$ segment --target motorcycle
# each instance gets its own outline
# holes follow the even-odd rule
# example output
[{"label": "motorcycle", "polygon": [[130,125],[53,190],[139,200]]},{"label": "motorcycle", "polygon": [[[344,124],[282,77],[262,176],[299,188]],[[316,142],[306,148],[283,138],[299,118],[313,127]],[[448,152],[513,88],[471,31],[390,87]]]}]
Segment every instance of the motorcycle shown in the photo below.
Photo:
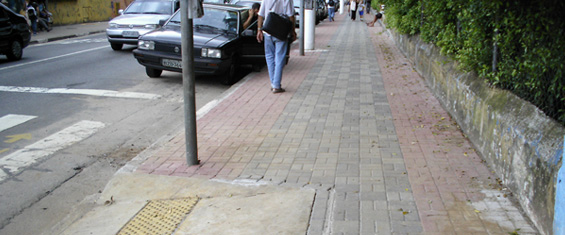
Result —
[{"label": "motorcycle", "polygon": [[[44,30],[50,31],[52,29],[53,23],[53,17],[52,13],[45,10],[45,11],[40,12],[39,16],[39,20],[41,20],[45,22],[47,26],[48,27]],[[45,27],[41,24],[38,24],[39,27],[43,29]]]}]

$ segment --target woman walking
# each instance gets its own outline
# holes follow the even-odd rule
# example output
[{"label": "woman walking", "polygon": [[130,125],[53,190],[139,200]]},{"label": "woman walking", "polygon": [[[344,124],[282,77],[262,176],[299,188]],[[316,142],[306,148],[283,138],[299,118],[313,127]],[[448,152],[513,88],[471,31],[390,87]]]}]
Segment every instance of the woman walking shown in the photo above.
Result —
[{"label": "woman walking", "polygon": [[333,0],[329,0],[327,6],[328,4],[329,21],[331,22],[336,20],[334,20],[335,12],[335,1]]},{"label": "woman walking", "polygon": [[360,0],[358,8],[359,16],[360,16],[360,20],[363,21],[364,10],[365,6],[363,2],[363,0]]}]

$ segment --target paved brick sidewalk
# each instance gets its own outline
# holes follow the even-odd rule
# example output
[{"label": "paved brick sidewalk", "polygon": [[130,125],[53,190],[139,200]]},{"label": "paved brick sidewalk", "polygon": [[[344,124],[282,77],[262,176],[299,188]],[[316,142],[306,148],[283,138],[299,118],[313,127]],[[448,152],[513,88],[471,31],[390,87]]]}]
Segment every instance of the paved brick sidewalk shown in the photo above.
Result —
[{"label": "paved brick sidewalk", "polygon": [[405,160],[414,196],[425,233],[460,234],[507,234],[515,231],[521,234],[537,234],[512,201],[512,194],[504,188],[487,167],[455,123],[426,86],[424,81],[413,68],[410,63],[398,50],[387,33],[383,33],[383,29],[381,25],[369,29],[376,49],[378,60],[381,65],[384,82],[403,156]]},{"label": "paved brick sidewalk", "polygon": [[198,121],[199,166],[185,166],[184,131],[180,133],[140,166],[136,171],[154,174],[227,179],[249,179],[317,189],[308,234],[504,234],[520,229],[520,234],[535,233],[509,199],[511,195],[505,193],[445,111],[427,89],[423,81],[397,49],[380,27],[369,28],[358,20],[353,22],[345,14],[336,16],[336,22],[324,21],[316,27],[316,50],[299,57],[296,43],[293,48],[290,62],[284,70],[283,85],[287,92],[279,94],[271,94],[266,68],[255,74]]}]

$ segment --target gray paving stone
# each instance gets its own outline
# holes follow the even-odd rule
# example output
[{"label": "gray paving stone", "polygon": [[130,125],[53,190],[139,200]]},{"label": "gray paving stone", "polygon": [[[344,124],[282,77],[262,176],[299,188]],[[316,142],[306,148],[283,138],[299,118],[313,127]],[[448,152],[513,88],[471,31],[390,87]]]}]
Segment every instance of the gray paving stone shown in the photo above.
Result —
[{"label": "gray paving stone", "polygon": [[[282,114],[273,126],[266,139],[255,148],[257,152],[243,172],[242,177],[257,179],[263,177],[303,186],[316,188],[317,192],[313,207],[308,234],[387,234],[417,233],[422,230],[417,217],[417,212],[411,192],[407,174],[403,174],[406,170],[396,135],[388,102],[374,50],[363,23],[347,21],[330,42],[331,49],[321,53],[316,63],[284,109]],[[400,205],[404,205],[411,212],[404,214],[398,210]],[[331,188],[336,191],[332,197],[327,190]]]}]

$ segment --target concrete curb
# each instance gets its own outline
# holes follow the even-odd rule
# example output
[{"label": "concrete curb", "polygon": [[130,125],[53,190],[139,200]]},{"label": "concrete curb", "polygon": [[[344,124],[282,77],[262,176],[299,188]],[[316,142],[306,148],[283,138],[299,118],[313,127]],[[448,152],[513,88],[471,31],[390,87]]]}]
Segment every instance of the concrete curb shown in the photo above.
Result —
[{"label": "concrete curb", "polygon": [[85,36],[93,34],[105,32],[105,30],[98,30],[94,31],[90,31],[92,32],[74,34],[61,36],[57,36],[48,38],[40,39],[32,39],[29,44],[30,45],[44,43],[61,40],[77,37]]}]

